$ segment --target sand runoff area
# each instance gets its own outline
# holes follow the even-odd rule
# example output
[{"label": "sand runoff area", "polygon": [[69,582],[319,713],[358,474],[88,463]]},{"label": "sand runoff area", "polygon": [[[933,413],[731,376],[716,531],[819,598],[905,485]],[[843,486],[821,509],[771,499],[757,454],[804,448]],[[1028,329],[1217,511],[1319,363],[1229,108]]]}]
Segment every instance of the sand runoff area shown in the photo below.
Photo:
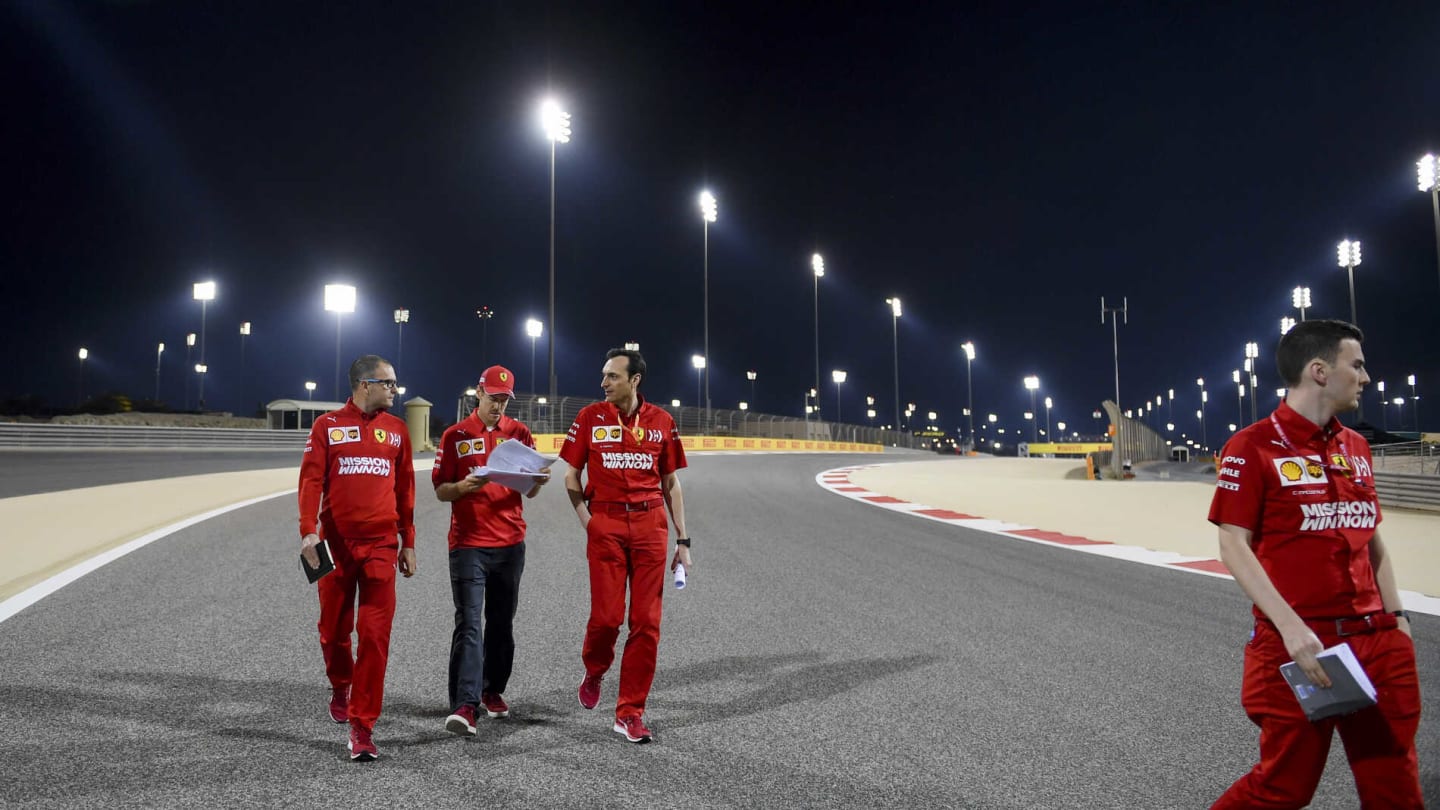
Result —
[{"label": "sand runoff area", "polygon": [[[1206,519],[1214,487],[1213,482],[1169,480],[1086,480],[1084,463],[1065,459],[992,458],[982,456],[881,464],[851,473],[850,482],[873,491],[938,508],[1099,540],[1205,558],[1218,558],[1217,530]],[[1440,598],[1440,514],[1382,507],[1381,535],[1392,555],[1399,588]]]}]

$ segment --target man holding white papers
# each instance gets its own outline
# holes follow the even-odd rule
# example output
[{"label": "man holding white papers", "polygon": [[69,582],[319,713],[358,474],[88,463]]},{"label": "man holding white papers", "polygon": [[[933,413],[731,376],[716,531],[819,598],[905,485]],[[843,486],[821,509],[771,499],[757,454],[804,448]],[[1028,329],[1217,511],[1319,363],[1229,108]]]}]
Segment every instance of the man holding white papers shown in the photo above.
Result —
[{"label": "man holding white papers", "polygon": [[[1368,378],[1358,328],[1342,321],[1314,320],[1299,324],[1280,339],[1276,365],[1288,388],[1285,401],[1267,418],[1238,432],[1223,449],[1209,519],[1219,527],[1220,557],[1254,605],[1255,627],[1245,653],[1242,705],[1260,731],[1260,762],[1230,787],[1213,808],[1299,808],[1309,804],[1322,773],[1335,730],[1339,730],[1363,807],[1422,808],[1415,738],[1421,712],[1415,651],[1387,552],[1376,529],[1380,519],[1368,442],[1356,432],[1342,426],[1335,415],[1355,409]],[[1345,715],[1310,722],[1280,668],[1293,659],[1312,685],[1327,689],[1333,684],[1315,655],[1342,642],[1347,643],[1377,691],[1377,704]]]},{"label": "man holding white papers", "polygon": [[[502,366],[486,368],[477,385],[478,405],[472,414],[444,432],[431,474],[438,500],[451,503],[452,517],[448,537],[450,574],[456,615],[449,661],[449,704],[453,712],[446,720],[446,728],[455,734],[476,735],[476,719],[481,709],[491,718],[509,717],[509,708],[503,697],[512,669],[515,646],[513,628],[525,558],[523,504],[516,480],[527,481],[525,496],[533,498],[548,479],[548,460],[533,452],[534,442],[526,425],[504,414],[514,390],[514,374]],[[524,460],[531,461],[529,473],[510,467],[504,485],[486,476],[486,472],[499,478],[506,473],[490,471],[499,447],[513,442],[524,445]]]}]

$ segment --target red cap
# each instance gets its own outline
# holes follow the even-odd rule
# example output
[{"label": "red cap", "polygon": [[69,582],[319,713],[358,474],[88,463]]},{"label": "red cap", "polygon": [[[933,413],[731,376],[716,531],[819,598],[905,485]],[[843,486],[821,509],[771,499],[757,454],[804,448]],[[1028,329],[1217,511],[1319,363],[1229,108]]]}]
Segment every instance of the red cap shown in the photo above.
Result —
[{"label": "red cap", "polygon": [[513,395],[514,389],[514,374],[503,366],[496,365],[486,369],[480,377],[478,387],[487,394],[496,395],[500,394]]}]

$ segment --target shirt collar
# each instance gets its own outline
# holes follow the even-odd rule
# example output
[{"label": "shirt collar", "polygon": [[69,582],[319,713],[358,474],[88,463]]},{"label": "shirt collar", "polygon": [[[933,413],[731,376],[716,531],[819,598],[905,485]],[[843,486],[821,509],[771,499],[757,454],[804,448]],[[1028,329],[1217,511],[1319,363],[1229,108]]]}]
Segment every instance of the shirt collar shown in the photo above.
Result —
[{"label": "shirt collar", "polygon": [[1327,424],[1323,427],[1317,425],[1291,407],[1283,400],[1274,412],[1274,416],[1288,435],[1293,436],[1302,443],[1309,445],[1325,445],[1343,430],[1343,425],[1336,416],[1332,416]]},{"label": "shirt collar", "polygon": [[[478,415],[478,409],[474,409],[469,417],[475,422],[474,429],[480,433],[488,432],[490,429]],[[505,430],[507,422],[511,419],[507,415],[502,413],[493,430],[500,431]]]},{"label": "shirt collar", "polygon": [[350,413],[356,417],[367,421],[374,418],[380,414],[386,412],[385,408],[378,409],[373,413],[368,414],[353,402],[353,397],[347,399],[346,403],[342,410]]},{"label": "shirt collar", "polygon": [[[637,391],[636,393],[637,405],[634,415],[636,419],[641,414],[646,407],[647,403],[641,394]],[[617,419],[623,423],[623,419],[628,417],[621,413],[617,405],[607,401],[605,403],[612,411],[616,415]]]}]

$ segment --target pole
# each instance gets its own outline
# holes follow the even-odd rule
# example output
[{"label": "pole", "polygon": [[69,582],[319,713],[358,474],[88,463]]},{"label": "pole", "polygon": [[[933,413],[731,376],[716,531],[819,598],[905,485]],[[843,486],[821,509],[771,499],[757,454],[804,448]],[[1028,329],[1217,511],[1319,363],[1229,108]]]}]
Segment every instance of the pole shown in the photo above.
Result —
[{"label": "pole", "polygon": [[815,326],[814,343],[814,387],[817,391],[820,383],[818,347],[819,343],[818,302],[818,274],[814,278],[814,322]]},{"label": "pole", "polygon": [[967,353],[967,408],[968,424],[970,436],[970,449],[974,450],[976,443],[973,424],[973,383],[971,373],[971,367],[972,363]]},{"label": "pole", "polygon": [[900,398],[898,390],[898,317],[894,315],[892,308],[892,338],[894,369],[894,401],[895,415],[894,422],[896,431],[901,430],[900,415]]},{"label": "pole", "polygon": [[1436,241],[1437,253],[1437,268],[1440,268],[1440,185],[1432,189],[1432,208],[1434,217]]},{"label": "pole", "polygon": [[1038,417],[1036,403],[1036,389],[1032,388],[1030,391],[1032,402],[1031,416],[1032,428],[1032,442],[1038,442]]},{"label": "pole", "polygon": [[706,365],[700,372],[704,378],[704,394],[703,398],[705,418],[705,424],[702,433],[709,430],[711,417],[710,408],[709,374],[710,358],[708,339],[708,220],[702,220],[704,233],[703,304],[704,311],[703,320],[704,327],[703,348]]},{"label": "pole", "polygon": [[1118,321],[1114,318],[1112,313],[1111,319],[1112,323],[1112,341],[1114,364],[1115,400],[1117,410],[1120,406],[1120,396],[1118,368]]},{"label": "pole", "polygon": [[157,359],[155,373],[155,394],[154,401],[159,404],[160,398],[160,383],[162,350],[157,349]]},{"label": "pole", "polygon": [[548,402],[557,403],[556,394],[555,342],[556,338],[555,271],[555,242],[556,150],[555,141],[551,139],[550,170],[550,212],[549,289],[549,320],[548,355]]},{"label": "pole", "polygon": [[337,322],[337,332],[334,379],[334,401],[339,401],[338,395],[340,390],[340,368],[341,346],[341,313],[337,310],[336,314]]},{"label": "pole", "polygon": [[[403,323],[397,323],[397,350],[396,363],[397,367],[403,364]],[[531,381],[533,386],[533,340],[532,343],[532,376]]]},{"label": "pole", "polygon": [[[202,329],[200,335],[200,364],[207,367],[206,362],[206,318],[207,300],[202,299]],[[204,388],[205,374],[200,375],[198,394],[198,408],[203,412],[205,407],[204,396]]]},{"label": "pole", "polygon": [[837,395],[837,408],[835,420],[837,424],[841,424],[841,383],[837,381],[836,383]]},{"label": "pole", "polygon": [[535,361],[536,337],[532,336],[531,371],[529,382],[532,387],[534,391]]}]

